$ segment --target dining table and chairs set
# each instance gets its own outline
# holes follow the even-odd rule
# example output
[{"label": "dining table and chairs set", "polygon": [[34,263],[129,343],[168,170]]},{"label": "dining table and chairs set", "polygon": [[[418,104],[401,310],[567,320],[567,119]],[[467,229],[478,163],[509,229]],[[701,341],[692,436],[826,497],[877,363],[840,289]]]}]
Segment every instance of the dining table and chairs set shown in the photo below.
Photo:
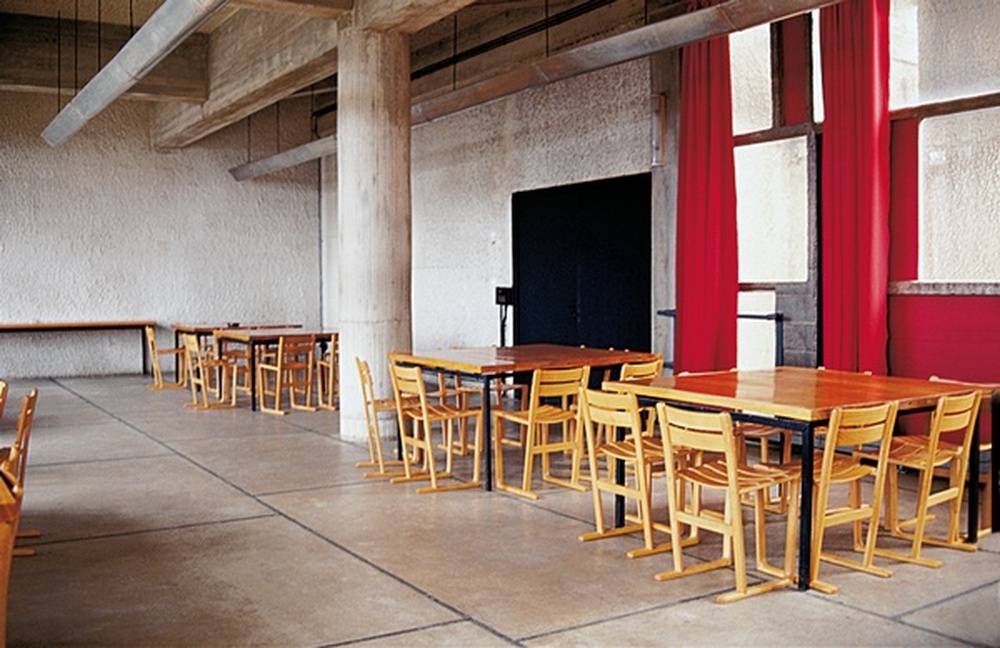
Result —
[{"label": "dining table and chairs set", "polygon": [[[787,587],[833,593],[839,588],[820,572],[821,563],[835,565],[889,578],[893,561],[940,568],[942,561],[922,554],[927,545],[974,552],[980,533],[980,405],[991,411],[993,433],[1000,425],[998,386],[800,367],[663,374],[662,356],[648,352],[541,344],[453,349],[387,354],[394,394],[375,395],[368,362],[355,358],[362,384],[370,454],[364,475],[417,486],[421,494],[479,487],[531,499],[541,498],[540,482],[588,494],[594,505],[594,530],[577,535],[584,542],[635,534],[643,544],[626,552],[629,558],[671,554],[670,567],[654,574],[664,581],[721,568],[732,569],[736,587],[716,598],[724,603]],[[749,582],[744,543],[743,508],[752,509],[757,583]],[[699,561],[685,558],[685,550],[703,542],[705,532],[723,537],[719,558]],[[785,522],[783,560],[769,560],[766,525]],[[901,506],[902,470],[918,476],[912,509]],[[395,456],[390,456],[381,427],[394,412],[398,431]],[[901,434],[897,421],[919,421],[922,432]],[[664,486],[666,505],[657,511],[653,506],[660,483]],[[997,514],[984,505],[985,526],[992,529]],[[606,497],[612,497],[613,521],[606,520]],[[782,445],[775,455],[763,451],[769,441]],[[966,504],[964,534],[960,521]]]},{"label": "dining table and chairs set", "polygon": [[[337,409],[339,400],[339,339],[336,331],[307,328],[300,324],[280,323],[225,323],[173,324],[174,348],[162,348],[157,345],[154,326],[146,330],[154,380],[149,386],[154,389],[190,389],[191,400],[187,405],[199,410],[236,407],[239,394],[247,394],[251,410],[283,415],[290,409],[309,411]],[[164,378],[160,357],[175,357],[175,374],[173,382]]]}]

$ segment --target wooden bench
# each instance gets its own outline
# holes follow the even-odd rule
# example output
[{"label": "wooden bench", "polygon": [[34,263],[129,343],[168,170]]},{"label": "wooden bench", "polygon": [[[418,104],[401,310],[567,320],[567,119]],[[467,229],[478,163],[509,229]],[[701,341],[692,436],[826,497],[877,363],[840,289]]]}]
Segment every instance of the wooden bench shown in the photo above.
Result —
[{"label": "wooden bench", "polygon": [[142,359],[142,373],[148,373],[149,360],[148,355],[148,344],[145,331],[145,326],[155,326],[156,322],[152,320],[123,320],[121,321],[64,322],[5,323],[0,325],[0,333],[25,333],[90,331],[105,330],[139,330],[140,336]]}]

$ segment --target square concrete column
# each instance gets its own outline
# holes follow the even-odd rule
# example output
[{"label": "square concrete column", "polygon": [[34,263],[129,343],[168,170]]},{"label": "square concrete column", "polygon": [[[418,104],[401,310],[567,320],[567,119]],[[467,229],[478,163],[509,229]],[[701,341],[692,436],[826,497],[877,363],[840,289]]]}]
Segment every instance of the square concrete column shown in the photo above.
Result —
[{"label": "square concrete column", "polygon": [[344,20],[339,31],[337,138],[339,257],[339,325],[341,344],[341,436],[348,439],[365,439],[365,421],[355,357],[365,358],[371,365],[377,397],[391,395],[386,354],[394,350],[408,351],[411,347],[411,240],[409,36],[403,33],[374,31],[354,27]]}]

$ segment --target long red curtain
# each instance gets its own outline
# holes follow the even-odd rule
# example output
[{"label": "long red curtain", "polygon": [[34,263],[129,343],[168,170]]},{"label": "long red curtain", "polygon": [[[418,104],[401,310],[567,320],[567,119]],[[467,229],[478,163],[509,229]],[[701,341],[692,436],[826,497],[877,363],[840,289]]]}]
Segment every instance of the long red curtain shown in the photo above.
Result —
[{"label": "long red curtain", "polygon": [[821,10],[820,24],[824,109],[822,168],[822,363],[830,369],[863,370],[885,373],[887,364],[887,288],[889,264],[889,141],[890,125],[888,109],[889,39],[889,0],[848,0]]},{"label": "long red curtain", "polygon": [[[684,47],[682,53],[678,188],[677,257],[676,274],[677,298],[677,334],[674,363],[675,370],[700,371],[730,368],[736,366],[736,322],[738,282],[735,175],[733,149],[732,111],[728,35]],[[702,0],[702,5],[713,4]]]}]

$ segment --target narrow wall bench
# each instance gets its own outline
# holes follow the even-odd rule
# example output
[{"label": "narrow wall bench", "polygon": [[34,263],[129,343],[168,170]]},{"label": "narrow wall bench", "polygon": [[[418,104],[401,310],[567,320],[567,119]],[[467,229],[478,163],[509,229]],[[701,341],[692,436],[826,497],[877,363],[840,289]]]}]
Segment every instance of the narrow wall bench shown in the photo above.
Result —
[{"label": "narrow wall bench", "polygon": [[106,330],[138,330],[140,335],[142,364],[141,369],[144,374],[148,373],[149,360],[148,355],[148,344],[145,331],[145,326],[156,326],[156,322],[152,320],[117,320],[113,321],[69,322],[0,323],[0,333],[27,333],[60,332],[95,331]]}]

